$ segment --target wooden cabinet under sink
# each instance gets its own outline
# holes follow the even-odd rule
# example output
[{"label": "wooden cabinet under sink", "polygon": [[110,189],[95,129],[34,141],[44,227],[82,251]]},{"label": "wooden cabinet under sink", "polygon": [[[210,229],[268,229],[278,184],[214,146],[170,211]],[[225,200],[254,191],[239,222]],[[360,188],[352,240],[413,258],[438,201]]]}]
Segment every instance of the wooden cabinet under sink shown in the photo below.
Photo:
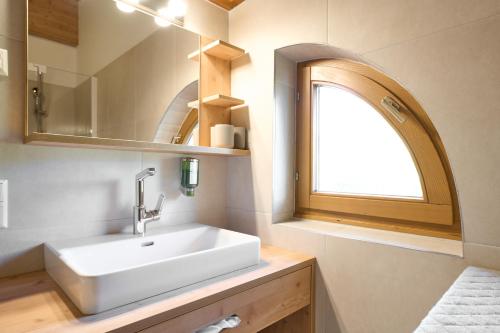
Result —
[{"label": "wooden cabinet under sink", "polygon": [[249,333],[262,331],[267,332],[275,332],[272,327],[266,328],[293,314],[298,311],[304,311],[300,325],[304,329],[299,332],[307,332],[310,325],[310,311],[306,309],[311,302],[311,283],[312,267],[307,267],[234,295],[165,322],[140,331],[145,333],[176,332],[192,332],[199,328],[213,323],[215,319],[221,319],[233,314],[239,315],[241,321],[240,326],[226,330],[232,333]]},{"label": "wooden cabinet under sink", "polygon": [[262,262],[259,266],[243,270],[131,304],[95,315],[87,316],[82,315],[45,272],[30,273],[10,278],[0,279],[0,327],[8,332],[138,332],[153,333],[157,332],[190,333],[235,313],[242,320],[238,327],[222,331],[229,333],[287,333],[310,333],[314,331],[314,282],[314,258],[309,256],[277,248],[263,246],[261,253]]}]

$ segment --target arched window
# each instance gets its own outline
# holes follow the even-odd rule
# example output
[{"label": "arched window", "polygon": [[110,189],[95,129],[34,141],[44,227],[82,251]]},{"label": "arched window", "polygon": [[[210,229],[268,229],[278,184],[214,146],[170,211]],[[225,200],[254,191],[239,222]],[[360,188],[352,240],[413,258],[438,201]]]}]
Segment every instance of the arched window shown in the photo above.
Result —
[{"label": "arched window", "polygon": [[299,98],[297,108],[297,163],[296,216],[319,219],[450,238],[460,238],[460,223],[454,186],[448,162],[440,139],[425,112],[404,88],[383,74],[366,65],[344,60],[323,60],[298,64],[298,82]]}]

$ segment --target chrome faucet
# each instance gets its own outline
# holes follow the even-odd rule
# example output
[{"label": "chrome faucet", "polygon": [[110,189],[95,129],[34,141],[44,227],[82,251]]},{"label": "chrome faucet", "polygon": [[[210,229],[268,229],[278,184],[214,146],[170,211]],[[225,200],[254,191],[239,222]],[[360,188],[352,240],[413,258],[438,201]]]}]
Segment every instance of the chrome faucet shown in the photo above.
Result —
[{"label": "chrome faucet", "polygon": [[150,222],[159,220],[163,211],[166,200],[165,194],[160,194],[157,204],[156,209],[151,211],[147,211],[144,202],[144,180],[149,177],[154,175],[156,172],[156,168],[147,168],[141,172],[136,175],[136,203],[134,207],[133,218],[134,234],[144,236],[146,229],[146,224]]}]

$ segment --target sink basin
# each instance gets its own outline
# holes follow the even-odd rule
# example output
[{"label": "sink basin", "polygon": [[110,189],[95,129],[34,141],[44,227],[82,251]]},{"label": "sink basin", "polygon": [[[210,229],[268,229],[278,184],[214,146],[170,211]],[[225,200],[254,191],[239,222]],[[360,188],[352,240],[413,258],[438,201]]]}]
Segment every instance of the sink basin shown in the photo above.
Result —
[{"label": "sink basin", "polygon": [[46,270],[65,292],[83,314],[93,314],[166,292],[221,275],[258,264],[260,259],[260,239],[257,237],[199,224],[187,224],[179,226],[172,226],[153,229],[144,237],[128,234],[120,234],[45,243],[45,260]]}]

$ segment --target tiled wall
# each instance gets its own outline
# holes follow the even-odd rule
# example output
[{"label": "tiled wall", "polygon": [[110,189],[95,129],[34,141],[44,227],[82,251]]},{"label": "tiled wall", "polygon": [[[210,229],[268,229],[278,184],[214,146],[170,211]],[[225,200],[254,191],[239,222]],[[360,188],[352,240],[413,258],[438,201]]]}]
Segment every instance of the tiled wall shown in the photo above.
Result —
[{"label": "tiled wall", "polygon": [[[249,0],[237,7],[229,14],[229,41],[248,50],[251,57],[235,62],[232,83],[233,94],[246,100],[250,107],[248,111],[252,160],[228,160],[228,221],[234,229],[257,234],[266,242],[310,253],[318,257],[317,294],[317,332],[411,332],[429,309],[467,264],[500,268],[500,206],[497,202],[500,195],[500,180],[497,170],[500,163],[500,112],[498,101],[500,86],[500,40],[497,35],[500,30],[500,2],[496,0],[472,1],[462,0],[429,1],[305,0]],[[286,85],[282,85],[277,100],[273,99],[274,50],[297,43],[313,43],[328,44],[356,55],[375,65],[404,85],[424,107],[440,134],[448,153],[458,190],[465,240],[465,259],[336,237],[317,231],[292,228],[271,222],[290,216],[287,194],[273,191],[277,183],[289,181],[283,176],[290,171],[282,160],[275,161],[284,151],[272,151],[279,141],[286,145],[284,123],[288,115],[274,114],[276,105],[286,102]],[[293,144],[293,134],[288,141]]]},{"label": "tiled wall", "polygon": [[[23,0],[0,0],[0,47],[9,50],[9,78],[0,77],[0,179],[9,179],[9,229],[0,229],[0,277],[43,268],[42,242],[61,238],[78,237],[114,232],[130,227],[135,193],[133,176],[143,168],[152,166],[158,168],[158,174],[146,180],[146,203],[153,207],[160,192],[167,194],[166,212],[159,224],[170,224],[190,222],[200,222],[221,226],[225,225],[226,175],[226,159],[218,157],[200,157],[200,186],[194,198],[183,197],[179,190],[179,155],[68,148],[57,148],[22,145],[23,136],[25,61],[25,9]],[[191,11],[186,23],[194,30],[223,38],[227,37],[227,13],[204,2],[189,1]]]},{"label": "tiled wall", "polygon": [[[199,72],[199,65],[186,57],[199,47],[199,35],[176,27],[171,28],[158,30],[130,49],[95,74],[98,84],[98,120],[97,125],[99,137],[116,138],[129,140],[148,141],[153,141],[166,109],[171,106],[176,96],[188,85],[198,80]],[[171,124],[179,128],[183,118],[189,109],[184,103],[184,114],[180,113],[178,123]],[[170,143],[170,138],[165,142]]]}]

